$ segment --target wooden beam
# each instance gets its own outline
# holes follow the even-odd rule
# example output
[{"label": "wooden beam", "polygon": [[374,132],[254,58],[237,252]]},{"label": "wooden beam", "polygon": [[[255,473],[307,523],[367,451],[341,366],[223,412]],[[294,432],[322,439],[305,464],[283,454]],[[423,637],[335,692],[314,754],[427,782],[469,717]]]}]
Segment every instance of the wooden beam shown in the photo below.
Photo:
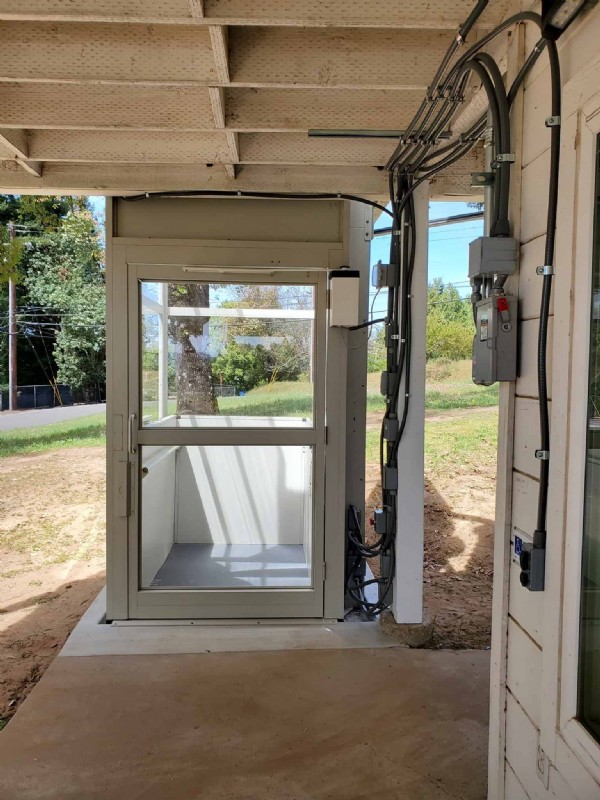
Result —
[{"label": "wooden beam", "polygon": [[210,25],[209,31],[218,82],[221,84],[228,84],[230,81],[228,39],[228,28],[221,26],[216,26]]},{"label": "wooden beam", "polygon": [[213,57],[209,33],[205,26],[162,26],[105,24],[0,22],[0,38],[3,56],[0,68],[0,80],[81,83],[89,84],[116,83],[122,85],[207,85],[218,82]]},{"label": "wooden beam", "polygon": [[[203,165],[75,164],[47,163],[41,179],[19,170],[15,162],[0,162],[0,191],[7,193],[40,194],[128,194],[149,191],[224,190],[229,189],[258,191],[352,193],[385,201],[388,195],[387,176],[385,172],[369,167],[331,167],[241,166],[234,184],[223,166],[207,167]],[[437,176],[432,189],[432,198],[446,198],[477,199],[477,194],[470,186],[470,175]]]},{"label": "wooden beam", "polygon": [[[341,88],[380,88],[425,90],[449,44],[449,34],[438,31],[409,31],[385,29],[230,28],[228,49],[222,27],[210,25],[211,35],[205,26],[141,26],[106,24],[0,22],[3,57],[0,67],[0,82],[55,82],[92,85],[102,84],[160,86],[205,86],[226,85],[228,76],[235,85],[252,87]],[[213,58],[214,39],[218,44]]]},{"label": "wooden beam", "polygon": [[203,0],[188,0],[189,7],[190,13],[193,19],[199,21],[204,18],[204,5]]},{"label": "wooden beam", "polygon": [[171,132],[166,137],[163,132],[119,131],[73,131],[39,130],[30,132],[29,147],[30,157],[43,161],[107,163],[180,163],[229,163],[232,159],[229,140],[224,131],[208,133],[188,132]]},{"label": "wooden beam", "polygon": [[46,163],[42,180],[10,168],[13,162],[0,162],[0,191],[8,193],[87,194],[116,194],[155,191],[227,189],[261,191],[354,193],[383,198],[388,194],[387,175],[382,171],[368,167],[330,167],[242,166],[234,184],[223,166],[208,167],[204,165],[178,164],[104,164],[92,163],[76,164],[53,162]]},{"label": "wooden beam", "polygon": [[228,130],[226,134],[229,149],[230,163],[226,165],[226,171],[230,178],[234,180],[237,178],[238,170],[237,164],[240,162],[239,151],[238,135],[236,132]]},{"label": "wooden beam", "polygon": [[406,127],[422,98],[422,91],[341,89],[312,90],[306,89],[258,89],[210,87],[163,87],[103,85],[90,84],[86,86],[61,83],[0,83],[0,127],[42,129],[95,129],[207,131],[225,127],[241,132],[264,131],[305,132],[310,128],[360,128],[379,127],[398,129]]},{"label": "wooden beam", "polygon": [[209,131],[215,128],[207,87],[176,87],[121,86],[21,83],[0,83],[0,126],[13,128],[94,129]]},{"label": "wooden beam", "polygon": [[231,87],[225,89],[225,102],[227,111],[226,126],[239,132],[254,131],[306,131],[310,128],[375,128],[402,129],[406,127],[420,104],[424,93],[420,90],[414,91],[373,89],[367,92],[361,89],[330,89],[319,91],[308,89],[252,89]]},{"label": "wooden beam", "polygon": [[222,87],[209,87],[208,91],[212,110],[212,114],[215,128],[220,129],[225,128],[225,104],[224,91]]},{"label": "wooden beam", "polygon": [[[181,0],[105,0],[101,3],[89,0],[45,0],[0,0],[0,19],[30,21],[44,20],[54,22],[135,22],[147,24],[188,24],[192,21],[218,25],[255,26],[424,28],[455,31],[473,9],[473,0],[440,0],[424,3],[406,3],[399,0],[385,4],[377,0],[364,0],[359,5],[340,0],[266,0],[256,3],[243,0]],[[477,27],[485,31],[500,22],[509,8],[509,0],[495,0],[486,10]]]},{"label": "wooden beam", "polygon": [[229,37],[229,70],[232,84],[240,86],[288,86],[312,88],[401,88],[425,91],[449,45],[449,37],[446,32],[417,30],[408,31],[385,29],[324,29],[231,27]]},{"label": "wooden beam", "polygon": [[13,130],[9,129],[4,129],[0,131],[0,142],[15,156],[24,159],[29,158],[29,148],[27,135],[24,130],[17,129]]},{"label": "wooden beam", "polygon": [[0,143],[8,150],[12,153],[17,163],[28,173],[38,178],[42,176],[43,166],[38,161],[30,159],[29,154],[29,146],[27,133],[23,130],[4,129],[0,131]]},{"label": "wooden beam", "polygon": [[225,132],[226,134],[229,150],[230,155],[232,163],[236,164],[240,162],[239,145],[239,138],[237,133],[233,131],[229,130]]}]

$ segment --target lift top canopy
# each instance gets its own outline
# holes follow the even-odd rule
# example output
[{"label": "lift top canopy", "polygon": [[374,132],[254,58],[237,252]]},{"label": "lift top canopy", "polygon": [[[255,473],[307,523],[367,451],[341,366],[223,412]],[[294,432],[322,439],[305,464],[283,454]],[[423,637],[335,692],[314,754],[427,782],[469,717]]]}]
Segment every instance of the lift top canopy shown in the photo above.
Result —
[{"label": "lift top canopy", "polygon": [[[386,193],[385,164],[395,144],[387,138],[309,138],[308,129],[402,130],[409,122],[455,32],[473,6],[472,0],[426,0],[348,3],[343,0],[73,0],[0,0],[0,183],[3,191],[38,193],[119,193],[162,190],[227,189],[312,192],[348,192],[380,197]],[[469,172],[480,168],[477,151],[437,179],[432,194],[469,194]],[[509,0],[497,0],[488,7],[472,37],[479,35],[504,18]]]}]

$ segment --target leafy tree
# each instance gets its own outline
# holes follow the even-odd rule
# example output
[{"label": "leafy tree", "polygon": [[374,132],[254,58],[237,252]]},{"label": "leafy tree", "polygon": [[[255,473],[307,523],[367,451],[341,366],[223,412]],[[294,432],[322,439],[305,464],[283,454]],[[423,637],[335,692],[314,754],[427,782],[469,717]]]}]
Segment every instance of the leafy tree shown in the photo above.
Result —
[{"label": "leafy tree", "polygon": [[426,355],[427,360],[443,358],[453,360],[469,359],[472,352],[473,330],[460,321],[444,319],[438,311],[429,315],[427,324]]},{"label": "leafy tree", "polygon": [[[296,381],[310,372],[312,321],[307,319],[261,318],[235,317],[223,319],[216,318],[211,321],[213,341],[220,347],[226,347],[233,342],[262,347],[266,370],[263,381]],[[306,311],[312,308],[312,292],[303,287],[248,284],[233,287],[236,297],[221,304],[223,308],[245,308],[260,309],[295,308]],[[243,342],[250,338],[260,342]]]},{"label": "leafy tree", "polygon": [[68,384],[90,399],[96,395],[98,386],[105,381],[105,290],[103,252],[95,221],[89,209],[78,208],[67,213],[57,229],[39,236],[26,260],[26,270],[23,280],[31,302],[49,311],[44,323],[24,323],[25,336],[31,328],[34,336],[44,338],[55,336],[53,354],[58,370],[57,377],[59,382]]},{"label": "leafy tree", "polygon": [[468,299],[462,298],[454,286],[444,284],[441,278],[437,278],[428,286],[427,299],[428,312],[427,329],[426,354],[428,360],[432,359],[445,358],[456,360],[469,358],[472,352],[473,326],[471,305]]},{"label": "leafy tree", "polygon": [[[9,276],[16,280],[18,319],[17,354],[19,384],[45,383],[56,376],[57,366],[53,352],[55,345],[59,319],[55,314],[46,313],[46,302],[33,301],[26,281],[32,257],[47,245],[46,237],[59,229],[68,214],[88,210],[88,204],[86,198],[6,195],[0,195],[0,245],[3,255],[0,265],[0,383],[5,384],[8,379],[7,369],[8,355],[8,292],[6,284]],[[9,221],[14,224],[16,237],[11,245],[8,229]]]},{"label": "leafy tree", "polygon": [[267,353],[264,347],[230,341],[222,352],[213,360],[212,369],[214,379],[234,386],[240,391],[247,391],[265,382],[268,375]]}]

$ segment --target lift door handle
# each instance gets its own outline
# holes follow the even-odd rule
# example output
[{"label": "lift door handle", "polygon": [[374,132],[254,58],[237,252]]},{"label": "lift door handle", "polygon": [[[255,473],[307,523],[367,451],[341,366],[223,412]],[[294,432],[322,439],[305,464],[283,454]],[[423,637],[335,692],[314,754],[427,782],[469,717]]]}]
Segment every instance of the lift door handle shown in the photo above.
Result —
[{"label": "lift door handle", "polygon": [[133,413],[129,415],[128,422],[128,451],[129,455],[135,455],[137,451],[137,423],[136,425],[137,415]]}]

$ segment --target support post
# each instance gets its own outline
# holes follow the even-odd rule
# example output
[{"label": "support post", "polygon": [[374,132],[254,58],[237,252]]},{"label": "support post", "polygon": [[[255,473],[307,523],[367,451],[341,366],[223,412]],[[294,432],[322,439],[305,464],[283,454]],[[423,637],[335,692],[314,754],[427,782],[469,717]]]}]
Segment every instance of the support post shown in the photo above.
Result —
[{"label": "support post", "polygon": [[159,314],[158,349],[158,415],[159,419],[164,419],[168,414],[168,317],[169,313],[168,296],[168,285],[165,281],[160,284],[160,292],[159,301],[161,306],[161,310]]},{"label": "support post", "polygon": [[[9,410],[13,411],[17,410],[17,388],[18,384],[17,367],[17,334],[16,311],[16,285],[14,279],[10,276],[9,281],[8,315],[9,313],[9,351],[8,355],[9,399]],[[15,238],[15,231],[14,224],[11,220],[8,225],[11,248]]]},{"label": "support post", "polygon": [[[393,591],[394,597],[392,611],[397,623],[420,624],[423,620],[423,559],[424,537],[424,435],[427,298],[428,236],[429,186],[427,181],[415,191],[416,243],[416,255],[412,286],[412,335],[410,401],[406,427],[398,452],[397,532],[395,545],[396,557],[396,569]],[[401,416],[404,399],[404,389],[401,383],[399,398]]]}]

